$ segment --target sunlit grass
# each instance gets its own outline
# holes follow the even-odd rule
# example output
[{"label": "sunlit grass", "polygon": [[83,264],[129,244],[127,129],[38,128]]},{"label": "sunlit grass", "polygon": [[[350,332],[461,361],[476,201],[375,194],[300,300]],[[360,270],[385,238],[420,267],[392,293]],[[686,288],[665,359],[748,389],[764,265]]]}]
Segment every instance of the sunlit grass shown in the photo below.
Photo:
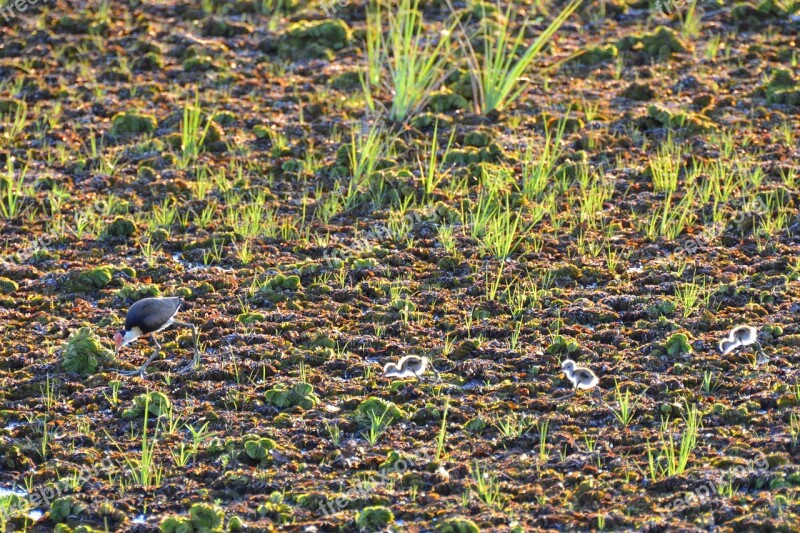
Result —
[{"label": "sunlit grass", "polygon": [[485,251],[498,259],[507,259],[519,242],[520,216],[518,212],[511,208],[510,201],[508,197],[501,201],[489,194],[480,198],[469,215],[471,235],[476,239]]},{"label": "sunlit grass", "polygon": [[2,182],[3,187],[0,187],[0,216],[6,219],[13,219],[18,217],[24,209],[25,186],[24,183],[26,175],[28,171],[28,163],[25,164],[15,172],[14,157],[8,157],[6,164],[7,168],[6,179]]},{"label": "sunlit grass", "polygon": [[627,427],[633,419],[636,407],[641,399],[641,396],[633,401],[631,402],[630,391],[627,387],[623,395],[617,382],[615,380],[615,397],[618,409],[611,409],[615,417],[622,427]]},{"label": "sunlit grass", "polygon": [[430,148],[424,151],[424,158],[418,158],[419,171],[422,178],[423,191],[428,198],[435,192],[441,180],[445,178],[448,172],[445,167],[444,162],[452,146],[456,131],[453,127],[443,154],[439,157],[438,150],[439,146],[438,135],[438,130],[439,124],[437,120],[434,127],[434,130],[431,141]]},{"label": "sunlit grass", "polygon": [[558,122],[555,131],[546,126],[544,143],[538,155],[534,153],[532,140],[528,141],[524,155],[522,159],[521,184],[522,193],[528,201],[540,200],[542,194],[546,189],[551,179],[558,159],[562,152],[561,144],[565,133],[566,116]]},{"label": "sunlit grass", "polygon": [[494,475],[490,475],[485,468],[482,471],[479,464],[476,460],[470,469],[473,485],[472,490],[481,502],[492,508],[502,509],[505,505],[505,499],[503,496],[498,477]]},{"label": "sunlit grass", "polygon": [[179,169],[184,169],[196,161],[202,149],[208,130],[211,125],[211,118],[207,116],[203,127],[203,112],[200,106],[198,97],[196,97],[194,103],[186,103],[184,107],[183,118],[181,124],[181,139],[180,152],[177,159],[177,165]]},{"label": "sunlit grass", "polygon": [[698,445],[699,430],[702,425],[702,416],[695,405],[686,404],[686,413],[683,417],[684,427],[680,437],[680,443],[676,446],[671,425],[668,419],[662,420],[661,428],[659,432],[659,440],[658,447],[654,449],[648,441],[647,445],[648,471],[651,480],[655,482],[665,477],[683,474],[688,466],[692,453]]},{"label": "sunlit grass", "polygon": [[684,317],[688,317],[701,306],[706,306],[710,297],[710,291],[708,290],[705,277],[698,281],[696,275],[691,282],[683,283],[675,287],[675,299],[680,306]]},{"label": "sunlit grass", "polygon": [[521,54],[517,55],[524,46],[525,29],[529,22],[525,21],[515,37],[512,36],[510,25],[515,4],[510,3],[500,24],[496,29],[484,13],[481,36],[484,48],[482,58],[478,57],[469,40],[465,39],[467,53],[467,62],[477,95],[478,111],[484,113],[502,109],[516,100],[522,93],[530,80],[524,76],[550,39],[579,6],[582,0],[574,0],[565,6],[547,27]]},{"label": "sunlit grass", "polygon": [[[367,24],[373,26],[369,31],[368,37],[369,71],[368,76],[371,81],[379,77],[376,73],[378,60],[383,62],[387,71],[386,84],[392,95],[392,101],[388,114],[389,119],[395,121],[403,121],[420,111],[427,103],[432,93],[441,86],[450,70],[453,53],[450,37],[452,28],[441,31],[435,36],[426,33],[418,0],[399,0],[397,5],[382,6],[380,2],[374,3],[370,9],[377,11],[367,15]],[[378,33],[382,36],[380,41],[381,53],[375,51]],[[378,23],[382,24],[380,30],[373,27]],[[386,32],[382,32],[384,20],[386,24]]]},{"label": "sunlit grass", "polygon": [[679,176],[682,165],[682,156],[683,152],[681,146],[674,141],[672,136],[668,136],[665,142],[657,149],[656,156],[649,162],[649,170],[653,184],[653,191],[660,192],[674,193],[677,189]]}]

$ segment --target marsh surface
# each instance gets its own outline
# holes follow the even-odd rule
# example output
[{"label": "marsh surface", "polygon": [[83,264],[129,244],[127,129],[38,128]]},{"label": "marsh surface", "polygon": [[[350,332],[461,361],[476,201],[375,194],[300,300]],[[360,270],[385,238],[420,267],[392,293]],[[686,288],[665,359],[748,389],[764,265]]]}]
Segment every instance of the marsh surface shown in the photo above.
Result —
[{"label": "marsh surface", "polygon": [[[425,33],[433,44],[452,35],[437,70],[444,83],[399,121],[386,59],[382,71],[366,70],[367,19],[364,2],[317,6],[260,2],[41,2],[0,26],[0,329],[0,487],[25,489],[0,493],[7,529],[144,531],[208,527],[331,531],[365,529],[472,531],[470,520],[483,530],[637,530],[798,531],[800,508],[800,381],[795,368],[800,358],[800,262],[797,3],[680,2],[672,16],[661,16],[645,2],[593,2],[571,16],[526,72],[531,81],[517,100],[494,112],[476,113],[464,38],[479,57],[488,50],[478,19],[509,20],[512,41],[527,15],[526,44],[542,31],[561,5],[544,17],[535,5],[508,13],[489,4],[458,4],[462,26],[444,1],[423,3]],[[185,298],[179,317],[201,328],[204,367],[184,377],[171,373],[191,358],[191,333],[168,329],[158,336],[166,355],[151,366],[148,381],[110,371],[143,363],[153,345],[141,338],[112,361],[112,337],[134,300],[158,294]],[[382,378],[382,366],[409,354],[429,356],[444,382]],[[767,361],[759,362],[752,346],[721,356],[717,344],[737,324],[755,325]],[[567,357],[599,375],[599,387],[562,400],[572,390],[559,365]]]}]

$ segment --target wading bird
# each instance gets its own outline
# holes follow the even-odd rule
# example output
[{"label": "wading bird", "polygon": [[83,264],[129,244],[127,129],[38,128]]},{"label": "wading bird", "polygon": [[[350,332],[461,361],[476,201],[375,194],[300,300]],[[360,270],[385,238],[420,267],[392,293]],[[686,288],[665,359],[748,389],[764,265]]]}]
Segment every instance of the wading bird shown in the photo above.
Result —
[{"label": "wading bird", "polygon": [[597,376],[588,368],[577,366],[575,362],[569,359],[565,359],[562,363],[561,367],[563,372],[572,383],[575,390],[573,394],[579,389],[583,389],[586,390],[594,388],[598,382]]},{"label": "wading bird", "polygon": [[419,381],[421,376],[425,373],[428,367],[434,372],[438,380],[441,381],[438,371],[433,366],[429,358],[427,357],[412,355],[402,357],[397,363],[387,363],[383,369],[385,377],[395,377],[400,378],[415,377]]},{"label": "wading bird", "polygon": [[141,336],[150,334],[156,346],[156,350],[139,370],[127,371],[116,370],[122,375],[139,375],[144,377],[146,368],[157,357],[161,350],[161,346],[153,334],[161,331],[173,324],[193,329],[194,356],[192,362],[186,367],[180,370],[179,373],[184,373],[200,365],[200,356],[197,343],[197,330],[194,324],[174,320],[183,300],[178,297],[168,297],[164,298],[146,298],[138,301],[131,306],[127,312],[124,329],[114,334],[115,348],[115,356],[122,348]]},{"label": "wading bird", "polygon": [[719,344],[719,348],[723,355],[726,355],[739,347],[742,347],[757,343],[757,333],[756,328],[748,325],[742,325],[734,328],[729,332],[728,337],[721,340]]},{"label": "wading bird", "polygon": [[762,347],[757,338],[757,328],[747,325],[741,325],[732,329],[729,333],[727,338],[723,338],[719,343],[719,348],[723,355],[727,355],[738,348],[753,345],[757,350],[759,357],[756,363],[760,363],[768,361],[763,351]]}]

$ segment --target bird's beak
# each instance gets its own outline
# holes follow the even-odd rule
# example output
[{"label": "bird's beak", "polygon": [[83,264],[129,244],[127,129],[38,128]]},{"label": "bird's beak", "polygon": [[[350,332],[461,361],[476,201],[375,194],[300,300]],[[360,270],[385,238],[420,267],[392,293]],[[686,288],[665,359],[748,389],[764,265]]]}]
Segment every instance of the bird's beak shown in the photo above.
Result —
[{"label": "bird's beak", "polygon": [[116,333],[114,337],[115,345],[115,352],[114,350],[115,358],[118,353],[122,345],[123,339],[122,335],[120,333]]}]

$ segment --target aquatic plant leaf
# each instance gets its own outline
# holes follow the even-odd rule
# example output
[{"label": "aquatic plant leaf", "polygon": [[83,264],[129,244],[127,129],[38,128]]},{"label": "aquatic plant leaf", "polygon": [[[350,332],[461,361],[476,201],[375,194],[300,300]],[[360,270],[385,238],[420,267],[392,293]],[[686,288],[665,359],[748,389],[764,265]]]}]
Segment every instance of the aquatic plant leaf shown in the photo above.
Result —
[{"label": "aquatic plant leaf", "polygon": [[122,417],[126,419],[134,419],[142,417],[147,409],[148,414],[157,417],[167,413],[171,408],[171,402],[165,394],[155,391],[141,394],[134,398],[132,407],[123,412]]},{"label": "aquatic plant leaf", "polygon": [[159,527],[162,533],[193,533],[194,529],[191,520],[187,517],[181,517],[171,516],[173,517],[168,517],[162,521]]},{"label": "aquatic plant leaf", "polygon": [[269,456],[269,452],[277,447],[277,443],[273,440],[268,438],[255,435],[249,435],[243,438],[244,449],[247,456],[256,460],[263,460]]},{"label": "aquatic plant leaf", "polygon": [[366,507],[359,512],[356,519],[356,524],[359,529],[363,529],[369,531],[377,531],[385,528],[394,521],[394,516],[391,510],[382,506]]},{"label": "aquatic plant leaf", "polygon": [[456,517],[445,520],[439,527],[438,530],[441,533],[479,533],[480,531],[479,527],[471,520],[463,517]]},{"label": "aquatic plant leaf", "polygon": [[111,352],[102,346],[99,341],[90,328],[84,326],[72,334],[68,340],[64,353],[62,364],[62,368],[68,372],[76,373],[83,376],[94,374],[97,370],[101,363],[111,361]]},{"label": "aquatic plant leaf", "polygon": [[407,415],[392,402],[387,402],[380,398],[374,397],[370,397],[360,403],[355,412],[355,418],[359,425],[369,425],[371,422],[371,417],[384,417],[387,423],[397,419],[405,419]]},{"label": "aquatic plant leaf", "polygon": [[192,524],[198,531],[214,530],[221,527],[224,519],[224,512],[219,506],[201,503],[194,503],[191,507],[189,512]]}]

